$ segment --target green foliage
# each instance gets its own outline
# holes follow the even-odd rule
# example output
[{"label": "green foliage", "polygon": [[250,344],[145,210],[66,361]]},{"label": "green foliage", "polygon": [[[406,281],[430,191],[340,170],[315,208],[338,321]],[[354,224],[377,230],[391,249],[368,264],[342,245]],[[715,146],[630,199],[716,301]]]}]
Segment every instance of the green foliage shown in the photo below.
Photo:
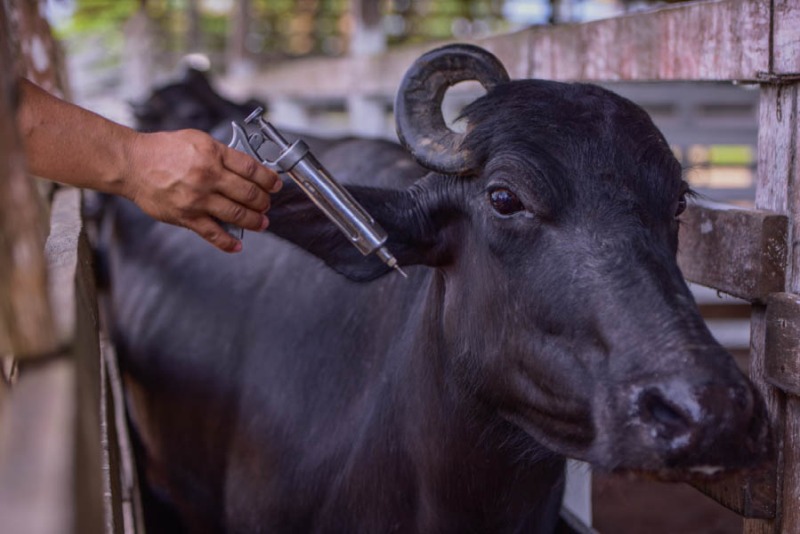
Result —
[{"label": "green foliage", "polygon": [[[252,15],[249,27],[248,46],[250,53],[257,57],[314,54],[333,55],[345,52],[352,23],[351,0],[249,0]],[[503,30],[505,25],[500,13],[503,0],[382,0],[383,14],[402,20],[401,31],[388,34],[389,45],[403,43],[445,39],[454,36],[454,28],[469,29],[474,22],[479,21],[482,32]],[[76,10],[70,22],[59,29],[59,37],[68,38],[77,35],[104,34],[117,41],[124,23],[144,4],[150,17],[156,21],[162,33],[162,46],[168,51],[181,51],[189,25],[188,8],[191,0],[76,0]],[[224,48],[229,27],[228,14],[205,9],[203,0],[196,0],[200,15],[201,41],[207,53],[220,53]],[[230,0],[231,5],[240,0]],[[462,34],[455,37],[469,37]]]},{"label": "green foliage", "polygon": [[102,32],[117,28],[134,13],[139,6],[139,0],[76,0],[76,10],[69,23],[59,29],[59,37],[69,37],[73,35]]},{"label": "green foliage", "polygon": [[746,145],[713,145],[709,147],[709,162],[713,165],[745,166],[753,164],[755,160],[755,155],[752,146]]}]

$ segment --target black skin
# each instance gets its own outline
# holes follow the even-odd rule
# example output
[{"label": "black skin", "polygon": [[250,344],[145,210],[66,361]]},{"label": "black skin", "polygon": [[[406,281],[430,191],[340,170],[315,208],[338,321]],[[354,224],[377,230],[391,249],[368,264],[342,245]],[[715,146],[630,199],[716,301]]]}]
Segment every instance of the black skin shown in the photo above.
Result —
[{"label": "black skin", "polygon": [[555,532],[561,498],[564,456],[584,459],[600,469],[644,470],[681,478],[700,468],[738,469],[761,461],[768,452],[763,401],[706,329],[675,262],[679,213],[687,187],[664,139],[641,108],[599,87],[519,80],[498,87],[464,111],[470,130],[465,146],[478,165],[470,177],[427,175],[398,146],[378,141],[344,141],[317,155],[339,179],[352,183],[351,191],[389,232],[389,245],[411,277],[406,281],[373,258],[364,259],[291,183],[274,198],[269,232],[245,236],[245,251],[236,259],[214,251],[190,233],[145,219],[132,205],[113,200],[106,222],[114,228],[109,243],[113,323],[142,470],[152,495],[173,511],[177,527],[196,532]]},{"label": "black skin", "polygon": [[143,132],[164,131],[171,131],[190,128],[211,132],[217,125],[226,125],[232,120],[241,121],[258,107],[266,107],[262,102],[251,100],[241,103],[228,100],[215,91],[204,72],[189,67],[185,72],[182,79],[174,83],[165,84],[154,91],[145,101],[131,103],[133,114],[136,121],[136,129]]}]

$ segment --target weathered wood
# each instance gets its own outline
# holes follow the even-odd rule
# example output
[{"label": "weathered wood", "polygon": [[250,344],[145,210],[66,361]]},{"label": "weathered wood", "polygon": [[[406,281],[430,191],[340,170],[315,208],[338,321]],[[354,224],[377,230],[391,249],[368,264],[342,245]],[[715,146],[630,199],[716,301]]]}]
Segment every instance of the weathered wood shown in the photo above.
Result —
[{"label": "weathered wood", "polygon": [[800,4],[795,0],[774,0],[773,61],[772,72],[779,73],[800,73]]},{"label": "weathered wood", "polygon": [[[17,133],[15,120],[6,120],[15,116],[16,73],[4,67],[0,72],[0,117],[4,118],[0,123],[0,355],[13,353],[18,356],[45,353],[55,350],[56,340],[52,333],[52,320],[45,281],[46,269],[42,250],[47,230],[45,211],[33,182],[26,175],[21,142]],[[12,65],[18,58],[16,49],[7,37],[0,40],[0,65]],[[10,19],[4,9],[0,8],[0,35],[11,36]]]},{"label": "weathered wood", "polygon": [[727,476],[719,481],[707,482],[693,482],[693,486],[727,508],[746,518],[769,519],[774,517],[776,508],[775,497],[775,464],[770,464],[760,468]]},{"label": "weathered wood", "polygon": [[[15,21],[7,35],[18,41],[18,53],[14,58],[17,63],[16,72],[36,83],[48,91],[62,98],[69,98],[68,87],[66,80],[66,71],[63,67],[63,55],[57,41],[53,38],[49,24],[44,15],[45,2],[41,0],[36,1],[28,0],[6,0],[9,10],[9,19]],[[4,66],[12,63],[3,63]]]},{"label": "weathered wood", "polygon": [[800,398],[792,395],[786,395],[783,447],[783,469],[781,511],[781,532],[787,534],[800,532],[800,477]]},{"label": "weathered wood", "polygon": [[718,80],[755,79],[758,72],[769,70],[769,25],[770,5],[768,0],[722,0],[713,2],[700,2],[589,23],[531,30],[530,48],[533,61],[528,76],[562,80],[606,81],[611,80]]},{"label": "weathered wood", "polygon": [[[10,532],[44,533],[101,532],[102,526],[99,415],[99,353],[96,303],[91,256],[80,218],[80,191],[65,188],[57,193],[52,208],[53,226],[48,241],[48,259],[51,280],[62,280],[65,284],[51,288],[61,295],[54,295],[53,301],[66,303],[64,311],[72,315],[73,334],[69,342],[43,360],[21,365],[20,376],[4,406],[0,429],[0,515],[3,519],[3,530]],[[70,243],[71,247],[62,247],[55,243]]]},{"label": "weathered wood", "polygon": [[110,341],[104,338],[101,341],[102,360],[104,365],[106,390],[103,396],[106,408],[104,417],[105,429],[104,435],[108,438],[104,443],[106,458],[103,468],[108,475],[105,491],[106,501],[106,534],[132,534],[143,532],[144,524],[142,506],[132,447],[127,425],[122,381],[114,348]]},{"label": "weathered wood", "polygon": [[777,502],[778,488],[783,477],[782,470],[778,468],[782,460],[782,425],[785,402],[783,395],[766,382],[764,349],[766,326],[766,308],[762,305],[754,305],[752,310],[751,327],[751,357],[750,378],[766,403],[775,451],[774,471],[775,475],[773,480],[764,482],[764,491],[771,495],[771,499],[775,504],[775,517],[771,519],[744,519],[744,534],[779,534],[779,530],[781,509]]},{"label": "weathered wood", "polygon": [[679,265],[686,279],[752,301],[764,301],[769,293],[780,291],[784,288],[787,220],[785,216],[768,211],[735,209],[731,207],[706,203],[691,204],[682,216],[679,240]]},{"label": "weathered wood", "polygon": [[[688,4],[582,24],[539,27],[471,41],[492,51],[503,61],[513,78],[535,77],[569,81],[739,80],[755,80],[760,72],[769,72],[770,0],[718,0]],[[403,74],[417,57],[438,44],[425,44],[398,49],[375,58],[356,58],[295,60],[244,80],[237,80],[237,90],[244,94],[268,98],[327,98],[362,95],[392,98]],[[785,12],[795,18],[800,10],[792,0],[783,0]],[[781,33],[783,41],[791,42],[793,29]]]},{"label": "weathered wood", "polygon": [[792,154],[797,142],[797,91],[791,87],[764,85],[761,89],[761,96],[759,106],[759,120],[756,189],[756,207],[780,213],[787,213],[789,208],[789,177],[793,168]]},{"label": "weathered wood", "polygon": [[[798,153],[798,85],[762,85],[759,123],[758,164],[756,207],[786,214],[789,225],[787,232],[791,249],[787,255],[787,280],[785,289],[795,293],[800,292],[800,279],[798,265],[796,222],[800,212],[799,190],[790,184],[797,184],[798,174],[796,160]],[[797,473],[800,468],[800,442],[798,434],[800,423],[800,403],[796,397],[786,396],[768,383],[767,336],[767,312],[757,306],[751,324],[751,377],[765,398],[770,415],[777,454],[776,495],[781,495],[776,504],[776,519],[768,521],[745,520],[745,534],[767,534],[792,533],[800,531],[800,518],[797,505],[800,500],[800,480]],[[786,4],[777,1],[775,6]],[[775,18],[776,25],[782,24]]]},{"label": "weathered wood", "polygon": [[775,386],[786,392],[796,395],[800,395],[800,295],[789,293],[777,293],[770,296],[767,304],[766,325],[765,367],[767,380]]},{"label": "weathered wood", "polygon": [[[789,102],[790,108],[781,110],[782,119],[788,122],[789,137],[780,140],[789,154],[786,170],[782,174],[789,184],[786,204],[790,222],[789,234],[791,247],[789,257],[787,291],[797,296],[800,292],[800,186],[800,165],[798,161],[800,157],[800,79],[795,84],[782,87],[781,98]],[[783,439],[783,455],[781,495],[782,532],[800,532],[800,454],[800,397],[787,393],[784,416]],[[795,44],[794,52],[796,60],[800,53]],[[796,35],[800,30],[796,25],[793,30]],[[795,10],[799,7],[794,3]]]},{"label": "weathered wood", "polygon": [[253,69],[252,61],[249,59],[246,44],[246,37],[249,31],[251,16],[251,0],[237,0],[234,4],[231,14],[229,17],[225,55],[226,69],[228,73],[237,76],[250,75]]},{"label": "weathered wood", "polygon": [[75,397],[75,369],[61,353],[61,358],[36,368],[26,369],[3,407],[0,431],[0,512],[4,532],[24,532],[32,534],[47,534],[59,532],[71,532],[74,521],[72,502],[72,473],[75,450],[73,435],[76,412]]}]

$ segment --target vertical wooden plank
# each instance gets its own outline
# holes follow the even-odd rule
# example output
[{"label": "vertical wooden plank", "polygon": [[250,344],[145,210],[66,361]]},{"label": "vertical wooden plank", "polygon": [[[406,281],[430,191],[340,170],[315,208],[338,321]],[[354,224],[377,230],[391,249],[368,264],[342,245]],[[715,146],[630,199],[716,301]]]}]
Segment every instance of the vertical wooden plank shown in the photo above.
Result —
[{"label": "vertical wooden plank", "polygon": [[251,18],[250,14],[251,10],[251,0],[235,0],[231,15],[230,15],[225,55],[226,59],[226,69],[228,74],[237,77],[249,74],[254,70],[252,64],[247,55],[246,39]]},{"label": "vertical wooden plank", "polygon": [[[782,87],[781,96],[785,104],[782,110],[783,120],[788,122],[789,135],[784,141],[789,156],[785,173],[785,178],[789,184],[787,205],[790,223],[789,234],[790,251],[788,268],[787,291],[793,294],[800,293],[800,222],[800,165],[797,160],[800,156],[800,83]],[[800,532],[800,397],[787,393],[784,424],[782,500],[782,532]],[[796,68],[797,63],[789,64],[789,57],[785,55],[781,59],[786,67]],[[795,41],[793,60],[800,60],[800,53]],[[795,37],[800,31],[800,27],[794,26]],[[794,1],[794,12],[797,13],[800,9]],[[796,23],[800,17],[793,18]]]},{"label": "vertical wooden plank", "polygon": [[158,40],[157,29],[158,22],[149,15],[145,6],[141,5],[139,9],[124,23],[122,30],[124,39],[122,53],[122,67],[121,72],[122,80],[120,97],[130,101],[139,101],[148,95],[153,85],[158,54],[157,45]]},{"label": "vertical wooden plank", "polygon": [[[790,249],[787,255],[787,275],[786,290],[793,293],[800,291],[800,246],[797,242],[797,221],[800,214],[800,189],[797,185],[798,171],[796,160],[798,153],[798,84],[764,85],[761,92],[758,169],[756,200],[757,207],[786,214],[789,222],[787,232]],[[791,395],[785,395],[777,389],[767,385],[764,380],[765,364],[766,313],[760,308],[753,316],[751,337],[753,346],[751,372],[766,399],[775,432],[778,459],[776,518],[770,521],[745,520],[746,534],[765,534],[792,533],[800,531],[800,472],[800,399]]]},{"label": "vertical wooden plank", "polygon": [[773,63],[772,70],[776,73],[800,73],[800,3],[795,0],[773,0],[774,11],[773,22]]},{"label": "vertical wooden plank", "polygon": [[781,502],[781,533],[785,534],[796,533],[800,527],[800,398],[787,394],[784,428],[783,457],[783,475],[782,486],[783,492]]},{"label": "vertical wooden plank", "polygon": [[18,64],[17,72],[39,85],[48,91],[62,98],[69,98],[68,85],[66,77],[66,71],[63,67],[63,57],[57,41],[52,36],[51,29],[44,13],[46,6],[46,0],[7,0],[10,10],[9,18],[13,21],[11,30],[7,35],[16,35],[19,45],[19,53],[16,57]]},{"label": "vertical wooden plank", "polygon": [[50,288],[55,293],[53,301],[63,303],[58,314],[65,316],[63,324],[72,325],[72,336],[43,362],[29,365],[21,364],[20,377],[8,396],[0,426],[0,514],[3,532],[24,532],[33,534],[101,532],[103,521],[101,462],[98,323],[91,254],[80,217],[80,191],[75,189],[59,189],[53,202],[53,228],[46,245],[49,279],[63,282]]},{"label": "vertical wooden plank", "polygon": [[[369,0],[349,0],[350,11],[353,15],[354,27],[350,37],[349,54],[353,57],[373,57],[385,52],[387,44],[386,35],[381,23],[380,3]],[[375,137],[384,136],[389,129],[385,101],[381,99],[362,94],[347,95],[346,103],[349,125],[349,131],[358,136]]]},{"label": "vertical wooden plank", "polygon": [[[45,353],[54,350],[56,346],[47,294],[46,273],[43,250],[47,229],[44,207],[32,181],[27,178],[21,143],[14,120],[4,120],[15,115],[17,80],[14,70],[3,68],[0,72],[0,117],[5,117],[0,123],[0,354],[14,353],[18,355]],[[0,3],[0,65],[13,65],[20,57],[11,39],[14,30],[11,23],[12,17],[21,24],[25,19],[21,9],[15,9],[12,2],[11,12],[7,12]],[[24,43],[39,43],[39,40],[27,39]]]},{"label": "vertical wooden plank", "polygon": [[[764,305],[753,305],[751,319],[751,354],[750,377],[754,384],[765,400],[770,418],[771,428],[778,429],[782,427],[784,407],[784,399],[778,390],[770,386],[766,380],[765,362],[764,357],[765,351],[766,309]],[[778,534],[780,509],[779,503],[776,502],[775,519],[744,519],[744,534]],[[776,470],[768,487],[772,492],[772,499],[776,501],[779,497],[777,492],[781,479],[780,469]],[[782,435],[776,432],[772,437],[774,441],[777,458],[776,466],[780,466],[780,456]]]},{"label": "vertical wooden plank", "polygon": [[29,534],[73,533],[75,514],[72,498],[73,467],[75,452],[74,442],[69,438],[72,434],[77,408],[75,402],[75,368],[62,353],[52,355],[58,359],[25,371],[2,407],[3,417],[0,432],[0,512],[3,533],[25,532]]},{"label": "vertical wooden plank", "polygon": [[[91,256],[80,218],[80,190],[60,189],[53,204],[52,219],[40,203],[41,198],[32,180],[27,177],[13,110],[17,74],[21,74],[55,94],[67,98],[59,49],[43,14],[44,0],[1,0],[0,5],[0,65],[16,67],[0,69],[0,116],[12,119],[0,121],[0,189],[0,322],[6,325],[16,356],[35,354],[45,356],[41,361],[20,363],[19,378],[7,394],[0,419],[0,530],[36,534],[84,532],[102,532],[102,497],[100,472],[99,371],[98,327]],[[38,302],[44,314],[35,321],[14,307],[18,298],[27,308]],[[28,332],[39,344],[21,346],[17,339]]]}]

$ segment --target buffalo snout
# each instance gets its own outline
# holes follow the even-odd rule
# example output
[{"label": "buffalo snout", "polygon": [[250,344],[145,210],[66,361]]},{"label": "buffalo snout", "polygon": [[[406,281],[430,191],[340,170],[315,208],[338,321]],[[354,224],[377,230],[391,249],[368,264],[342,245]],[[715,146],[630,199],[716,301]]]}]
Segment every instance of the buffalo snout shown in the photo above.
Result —
[{"label": "buffalo snout", "polygon": [[767,415],[763,400],[749,381],[737,371],[728,377],[716,377],[686,378],[685,374],[662,377],[628,387],[624,397],[628,407],[627,415],[621,424],[626,430],[630,456],[628,460],[634,462],[639,457],[638,467],[669,472],[679,470],[690,475],[713,475],[726,471],[755,467],[764,463],[770,456]]}]

